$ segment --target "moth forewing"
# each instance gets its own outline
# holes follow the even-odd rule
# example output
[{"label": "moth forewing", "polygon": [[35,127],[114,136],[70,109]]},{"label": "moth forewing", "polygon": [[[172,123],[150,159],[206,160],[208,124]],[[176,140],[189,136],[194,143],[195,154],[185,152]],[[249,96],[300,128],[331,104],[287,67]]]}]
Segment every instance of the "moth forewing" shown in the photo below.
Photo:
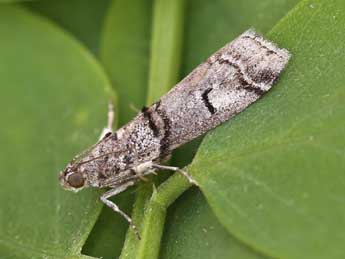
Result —
[{"label": "moth forewing", "polygon": [[[123,191],[157,169],[163,169],[179,171],[193,183],[197,183],[187,173],[176,167],[162,165],[162,163],[174,149],[203,134],[239,113],[267,92],[278,78],[290,58],[289,52],[266,40],[250,29],[219,50],[193,71],[159,100],[148,108],[144,108],[133,120],[115,132],[108,134],[76,160],[72,161],[60,175],[60,182],[65,189],[77,190],[87,186],[113,188],[102,196],[101,200],[108,206],[126,218],[139,237],[139,234],[129,216],[124,213],[112,202],[107,199]],[[111,110],[107,118],[112,119],[113,115]]]}]

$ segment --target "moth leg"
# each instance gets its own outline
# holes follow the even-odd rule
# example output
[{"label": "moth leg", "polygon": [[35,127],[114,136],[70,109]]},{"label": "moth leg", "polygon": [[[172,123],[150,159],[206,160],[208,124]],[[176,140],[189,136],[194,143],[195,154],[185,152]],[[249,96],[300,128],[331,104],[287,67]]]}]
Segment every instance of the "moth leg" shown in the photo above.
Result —
[{"label": "moth leg", "polygon": [[181,169],[178,167],[169,166],[157,164],[152,164],[152,167],[156,169],[167,170],[178,172],[185,177],[186,177],[191,184],[198,186],[198,183],[193,179],[191,175],[190,175],[185,171]]},{"label": "moth leg", "polygon": [[101,195],[100,200],[106,205],[112,209],[126,219],[130,226],[133,230],[137,238],[140,240],[141,238],[136,226],[133,222],[131,218],[116,205],[116,204],[109,200],[108,199],[122,192],[128,188],[130,186],[134,184],[134,182],[128,182],[124,184],[117,186]]},{"label": "moth leg", "polygon": [[115,118],[114,107],[112,100],[109,100],[108,107],[108,116],[107,127],[112,133],[113,129],[114,119]]},{"label": "moth leg", "polygon": [[110,100],[108,104],[108,115],[107,126],[104,128],[103,129],[101,134],[99,140],[103,139],[105,135],[109,133],[109,132],[111,133],[113,132],[114,116],[115,118],[114,107],[113,102]]}]

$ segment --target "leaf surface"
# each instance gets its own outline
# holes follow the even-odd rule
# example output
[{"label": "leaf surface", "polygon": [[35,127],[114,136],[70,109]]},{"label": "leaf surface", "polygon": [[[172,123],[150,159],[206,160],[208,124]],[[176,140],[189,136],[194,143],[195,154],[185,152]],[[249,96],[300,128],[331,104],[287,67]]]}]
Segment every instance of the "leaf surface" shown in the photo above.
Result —
[{"label": "leaf surface", "polygon": [[0,132],[1,153],[0,160],[0,205],[0,254],[2,258],[87,258],[80,255],[81,248],[100,212],[101,205],[98,201],[99,191],[89,189],[76,194],[62,190],[58,182],[58,173],[76,154],[96,141],[106,121],[107,103],[111,94],[109,82],[98,64],[86,50],[62,31],[48,21],[33,15],[25,9],[9,5],[0,6],[0,83],[1,87],[0,104],[0,116],[3,122]]},{"label": "leaf surface", "polygon": [[167,222],[162,241],[162,245],[160,257],[162,259],[188,258],[209,259],[230,258],[253,259],[260,259],[267,258],[253,251],[230,235],[224,227],[219,222],[200,191],[195,188],[189,190],[172,205],[168,210]]},{"label": "leaf surface", "polygon": [[29,7],[34,11],[50,19],[67,31],[71,33],[88,47],[93,53],[98,54],[100,45],[101,31],[106,13],[110,4],[110,0],[87,1],[83,0],[63,0],[51,1],[42,0],[38,1],[33,1],[24,4]]}]

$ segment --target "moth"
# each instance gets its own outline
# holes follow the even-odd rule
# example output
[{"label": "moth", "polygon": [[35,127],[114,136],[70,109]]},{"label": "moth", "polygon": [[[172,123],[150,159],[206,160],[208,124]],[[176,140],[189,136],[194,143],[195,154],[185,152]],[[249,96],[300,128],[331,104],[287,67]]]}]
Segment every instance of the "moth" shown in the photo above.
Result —
[{"label": "moth", "polygon": [[228,120],[243,110],[267,92],[276,81],[290,58],[289,52],[285,49],[278,48],[275,44],[259,35],[251,28],[226,45],[211,56],[155,103],[148,108],[144,107],[134,119],[114,133],[111,129],[113,114],[112,109],[110,109],[108,121],[108,132],[91,148],[74,158],[60,174],[59,179],[61,185],[67,190],[78,191],[85,187],[111,188],[100,197],[102,202],[124,217],[140,239],[137,229],[131,218],[116,205],[109,198],[122,192],[139,181],[145,176],[151,174],[160,169],[176,171],[180,172],[192,183],[197,184],[188,173],[176,167],[164,165],[171,152],[175,149],[214,128],[223,122]]}]

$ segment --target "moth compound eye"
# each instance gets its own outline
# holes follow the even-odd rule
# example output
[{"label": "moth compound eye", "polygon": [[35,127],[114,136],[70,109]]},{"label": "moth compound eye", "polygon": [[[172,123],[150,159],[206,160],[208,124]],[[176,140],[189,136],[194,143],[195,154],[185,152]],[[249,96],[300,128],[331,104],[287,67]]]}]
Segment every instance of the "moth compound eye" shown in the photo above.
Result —
[{"label": "moth compound eye", "polygon": [[75,188],[79,188],[83,186],[84,184],[84,180],[83,176],[79,173],[73,173],[69,175],[67,181],[69,185]]}]

